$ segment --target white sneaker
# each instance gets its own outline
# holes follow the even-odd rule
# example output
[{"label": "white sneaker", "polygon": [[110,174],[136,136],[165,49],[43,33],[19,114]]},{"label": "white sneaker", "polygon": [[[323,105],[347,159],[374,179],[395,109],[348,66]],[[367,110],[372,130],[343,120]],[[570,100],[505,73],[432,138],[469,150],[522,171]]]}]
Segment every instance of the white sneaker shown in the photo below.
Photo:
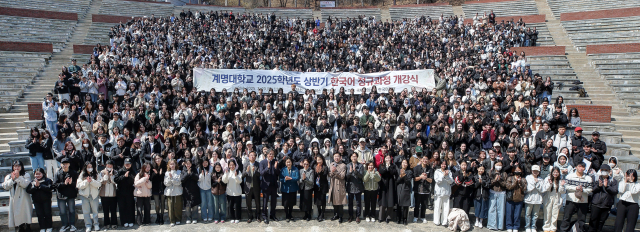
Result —
[{"label": "white sneaker", "polygon": [[417,223],[417,220],[419,219],[415,218],[413,219],[413,223]]},{"label": "white sneaker", "polygon": [[92,231],[91,227],[86,227],[85,232],[91,232]]},{"label": "white sneaker", "polygon": [[94,231],[99,231],[100,229],[99,225],[94,225]]},{"label": "white sneaker", "polygon": [[47,230],[46,228],[46,232],[52,232],[52,228],[48,228]]},{"label": "white sneaker", "polygon": [[441,225],[439,223],[435,223],[434,221],[434,225],[439,226]]},{"label": "white sneaker", "polygon": [[236,224],[240,222],[239,220],[235,220],[235,222]]},{"label": "white sneaker", "polygon": [[[370,218],[368,217],[367,216],[365,220],[367,221],[365,222],[370,222]],[[42,231],[41,230],[41,232],[42,232]]]},{"label": "white sneaker", "polygon": [[526,232],[531,232],[531,229],[530,228],[526,228]]},{"label": "white sneaker", "polygon": [[191,224],[191,220],[187,220],[185,224]]},{"label": "white sneaker", "polygon": [[211,218],[206,219],[209,221],[213,221],[213,219]]},{"label": "white sneaker", "polygon": [[77,231],[76,227],[73,225],[70,226],[70,231],[73,232]]},{"label": "white sneaker", "polygon": [[41,229],[40,232],[45,232],[45,229]]},{"label": "white sneaker", "polygon": [[178,225],[182,222],[178,221],[174,224]]},{"label": "white sneaker", "polygon": [[175,223],[171,223],[170,226],[170,227],[174,227],[176,224]]},{"label": "white sneaker", "polygon": [[423,220],[422,218],[422,223],[425,224],[427,223],[427,219],[425,217]]},{"label": "white sneaker", "polygon": [[479,229],[480,228],[483,228],[483,223],[481,220],[478,224]]},{"label": "white sneaker", "polygon": [[193,220],[192,223],[193,224],[197,224],[197,220]]}]

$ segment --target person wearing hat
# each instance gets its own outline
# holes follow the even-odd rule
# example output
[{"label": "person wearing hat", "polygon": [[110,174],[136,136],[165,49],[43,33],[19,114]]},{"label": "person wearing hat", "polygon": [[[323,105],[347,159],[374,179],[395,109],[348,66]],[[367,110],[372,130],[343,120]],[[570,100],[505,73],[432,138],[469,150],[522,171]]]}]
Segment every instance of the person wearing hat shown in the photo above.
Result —
[{"label": "person wearing hat", "polygon": [[76,187],[77,182],[77,172],[71,169],[70,168],[70,159],[65,157],[61,161],[61,168],[56,173],[53,180],[53,187],[57,192],[56,196],[60,213],[60,218],[62,225],[60,231],[64,232],[68,230],[72,231],[76,231],[75,224],[76,215],[75,214],[75,199],[78,195],[78,191]]},{"label": "person wearing hat", "polygon": [[[134,191],[135,189],[134,184],[136,173],[132,165],[133,162],[131,157],[127,157],[122,159],[124,164],[117,172],[114,178],[114,181],[117,185],[116,193],[121,224],[125,227],[133,227],[135,220],[135,208]],[[124,140],[119,140],[119,143],[124,143]],[[115,164],[113,168],[117,167]]]},{"label": "person wearing hat", "polygon": [[592,146],[591,150],[596,158],[592,161],[592,163],[591,167],[596,171],[598,170],[600,166],[604,161],[604,156],[607,152],[607,146],[605,142],[599,139],[601,134],[597,131],[593,131],[595,132],[592,132],[592,140],[591,142]]},{"label": "person wearing hat", "polygon": [[583,144],[587,143],[589,141],[583,136],[582,135],[583,129],[580,127],[576,127],[572,136],[571,135],[572,150],[572,154],[575,154],[583,151]]},{"label": "person wearing hat", "polygon": [[374,157],[372,151],[366,145],[366,139],[361,137],[358,141],[358,146],[354,151],[358,156],[357,162],[361,164],[369,163],[374,161]]},{"label": "person wearing hat", "polygon": [[589,223],[589,232],[601,231],[612,207],[618,193],[618,181],[613,178],[611,174],[611,169],[609,165],[602,165],[597,173],[592,194],[590,218]]},{"label": "person wearing hat", "polygon": [[544,178],[548,177],[551,173],[553,168],[554,168],[554,162],[551,162],[551,156],[548,154],[542,154],[541,156],[540,171],[540,178]]},{"label": "person wearing hat", "polygon": [[538,218],[538,214],[540,207],[543,202],[543,188],[544,180],[540,176],[540,165],[533,165],[531,168],[531,174],[526,177],[527,187],[525,191],[525,201],[524,199],[526,205],[525,210],[525,226],[526,232],[536,232],[536,223]]},{"label": "person wearing hat", "polygon": [[581,221],[584,222],[589,209],[588,196],[591,193],[594,186],[592,176],[587,175],[584,162],[579,162],[576,168],[576,172],[570,173],[566,176],[566,183],[565,187],[567,192],[566,195],[566,202],[563,219],[560,228],[560,232],[567,232],[571,230],[571,226],[576,222],[571,220],[573,215],[577,213],[577,221]]}]

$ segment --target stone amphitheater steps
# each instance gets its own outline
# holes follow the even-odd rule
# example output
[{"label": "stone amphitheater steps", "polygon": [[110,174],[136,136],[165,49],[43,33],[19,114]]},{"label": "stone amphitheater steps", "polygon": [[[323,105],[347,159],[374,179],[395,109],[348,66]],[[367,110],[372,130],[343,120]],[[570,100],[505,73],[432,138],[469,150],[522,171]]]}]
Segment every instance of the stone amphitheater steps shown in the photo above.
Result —
[{"label": "stone amphitheater steps", "polygon": [[18,134],[15,132],[20,129],[25,129],[24,122],[28,120],[28,103],[40,103],[46,94],[52,90],[62,66],[70,65],[70,59],[73,53],[73,44],[81,44],[87,34],[92,22],[92,14],[98,14],[102,0],[92,0],[86,13],[82,14],[72,34],[65,47],[59,52],[54,53],[42,72],[37,76],[31,84],[26,87],[24,92],[20,98],[18,98],[9,113],[0,114],[0,154],[9,151],[9,147],[8,142],[18,140]]}]

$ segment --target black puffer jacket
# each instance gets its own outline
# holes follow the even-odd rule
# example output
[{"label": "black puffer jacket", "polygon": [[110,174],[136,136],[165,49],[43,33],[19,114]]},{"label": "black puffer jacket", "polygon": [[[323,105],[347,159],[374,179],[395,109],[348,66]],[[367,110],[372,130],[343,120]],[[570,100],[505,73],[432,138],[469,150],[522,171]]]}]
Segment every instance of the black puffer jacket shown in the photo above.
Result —
[{"label": "black puffer jacket", "polygon": [[53,181],[51,179],[47,178],[43,178],[43,179],[37,187],[34,185],[35,181],[30,183],[27,187],[26,191],[31,195],[33,202],[39,203],[46,202],[51,202],[52,194]]},{"label": "black puffer jacket", "polygon": [[[475,199],[478,200],[488,200],[489,198],[490,188],[491,184],[491,180],[488,174],[486,172],[481,176],[476,174],[473,176],[475,192]],[[482,183],[479,182],[480,178],[482,181]]]},{"label": "black puffer jacket", "polygon": [[613,206],[615,198],[618,193],[618,182],[610,176],[608,179],[608,184],[605,188],[604,184],[601,186],[599,186],[600,178],[599,171],[596,179],[592,193],[592,202],[593,206],[600,208],[610,208]]},{"label": "black puffer jacket", "polygon": [[191,174],[187,172],[186,166],[182,171],[181,177],[182,179],[183,194],[182,196],[184,205],[192,207],[200,205],[201,201],[200,193],[200,189],[198,185],[199,176],[197,170],[192,166]]}]

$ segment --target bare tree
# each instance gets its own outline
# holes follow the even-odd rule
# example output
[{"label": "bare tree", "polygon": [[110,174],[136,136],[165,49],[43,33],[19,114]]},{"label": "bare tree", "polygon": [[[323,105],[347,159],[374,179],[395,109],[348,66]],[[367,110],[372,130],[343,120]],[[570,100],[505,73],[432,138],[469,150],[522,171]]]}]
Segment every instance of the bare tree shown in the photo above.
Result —
[{"label": "bare tree", "polygon": [[280,7],[286,7],[288,0],[279,0],[280,2]]}]

